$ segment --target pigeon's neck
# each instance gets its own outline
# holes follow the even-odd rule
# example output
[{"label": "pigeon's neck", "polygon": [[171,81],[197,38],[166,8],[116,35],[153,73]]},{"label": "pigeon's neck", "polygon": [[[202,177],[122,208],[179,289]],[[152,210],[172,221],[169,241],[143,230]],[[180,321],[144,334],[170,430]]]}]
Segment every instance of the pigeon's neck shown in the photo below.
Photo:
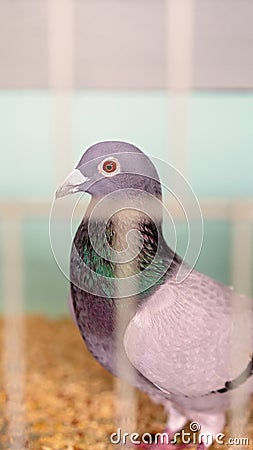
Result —
[{"label": "pigeon's neck", "polygon": [[75,265],[84,260],[85,267],[80,267],[80,271],[74,270],[82,279],[83,290],[99,296],[99,292],[107,298],[114,298],[118,295],[115,291],[117,283],[113,283],[112,279],[127,278],[139,275],[136,293],[140,299],[147,296],[162,284],[172,272],[177,261],[177,257],[167,245],[162,235],[162,222],[158,220],[156,224],[146,215],[138,210],[132,209],[125,209],[114,214],[107,222],[97,216],[93,218],[90,207],[78,230],[74,241],[74,245],[79,255],[79,261],[75,261]]}]

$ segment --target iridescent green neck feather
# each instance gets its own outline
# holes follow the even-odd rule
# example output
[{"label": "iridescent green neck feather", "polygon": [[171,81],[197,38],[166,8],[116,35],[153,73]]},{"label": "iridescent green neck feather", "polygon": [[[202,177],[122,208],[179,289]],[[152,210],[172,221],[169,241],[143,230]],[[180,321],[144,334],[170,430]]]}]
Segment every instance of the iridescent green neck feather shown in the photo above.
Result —
[{"label": "iridescent green neck feather", "polygon": [[[179,259],[167,245],[163,237],[161,223],[156,226],[145,214],[141,214],[133,210],[128,210],[123,213],[116,213],[109,221],[106,225],[101,221],[92,221],[90,217],[84,218],[75,237],[74,244],[80,257],[88,268],[92,270],[86,272],[83,265],[77,271],[77,264],[75,261],[75,276],[79,277],[79,281],[89,288],[89,292],[96,291],[96,283],[100,283],[99,287],[107,298],[115,298],[115,294],[112,281],[113,278],[126,278],[137,274],[141,274],[138,289],[139,296],[142,298],[148,295],[167,279]],[[123,252],[128,248],[127,236],[130,231],[138,232],[129,244],[136,256],[127,262],[119,262],[115,258],[115,254]],[[97,274],[103,276],[98,279]]]}]

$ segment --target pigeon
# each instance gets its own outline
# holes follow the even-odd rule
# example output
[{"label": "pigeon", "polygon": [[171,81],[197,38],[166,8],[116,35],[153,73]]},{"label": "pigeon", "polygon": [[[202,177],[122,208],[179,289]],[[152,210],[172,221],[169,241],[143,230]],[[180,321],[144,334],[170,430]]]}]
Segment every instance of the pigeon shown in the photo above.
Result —
[{"label": "pigeon", "polygon": [[[98,142],[86,150],[75,168],[56,192],[57,198],[78,192],[91,194],[91,201],[74,237],[70,259],[70,307],[81,334],[90,352],[101,365],[114,375],[121,377],[149,395],[154,401],[163,405],[168,413],[168,419],[165,430],[169,436],[173,436],[183,428],[189,420],[200,425],[201,439],[198,443],[198,450],[210,447],[209,436],[214,437],[224,429],[227,411],[231,406],[232,395],[252,391],[252,302],[250,298],[235,293],[234,289],[192,269],[181,282],[176,281],[180,266],[188,264],[169,247],[163,235],[162,190],[157,170],[147,155],[134,145],[118,141]],[[116,333],[118,316],[127,310],[120,332]],[[169,448],[170,444],[158,442],[149,448]],[[125,369],[120,371],[117,357],[118,353]],[[244,339],[240,338],[240,331],[244,329]],[[127,375],[134,369],[134,378]]]}]

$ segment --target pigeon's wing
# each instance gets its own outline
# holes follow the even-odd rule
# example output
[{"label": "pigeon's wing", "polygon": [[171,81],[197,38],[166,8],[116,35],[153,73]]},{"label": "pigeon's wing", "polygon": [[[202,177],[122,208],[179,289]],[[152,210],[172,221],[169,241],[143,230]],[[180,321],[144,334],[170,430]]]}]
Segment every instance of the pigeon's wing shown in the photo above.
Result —
[{"label": "pigeon's wing", "polygon": [[175,394],[182,394],[188,396],[195,396],[204,395],[216,391],[223,392],[229,387],[242,383],[252,372],[252,308],[251,299],[234,293],[232,289],[217,282],[202,274],[193,271],[183,283],[176,284],[171,280],[161,287],[139,308],[127,327],[124,337],[124,344],[126,353],[133,366],[148,379],[160,388]]}]

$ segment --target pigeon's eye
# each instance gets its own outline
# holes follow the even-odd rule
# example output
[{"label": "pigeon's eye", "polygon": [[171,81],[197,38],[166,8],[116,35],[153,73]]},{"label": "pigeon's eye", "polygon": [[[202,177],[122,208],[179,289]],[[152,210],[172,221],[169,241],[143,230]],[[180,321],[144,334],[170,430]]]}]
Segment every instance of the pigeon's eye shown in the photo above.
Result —
[{"label": "pigeon's eye", "polygon": [[106,176],[109,176],[114,175],[119,172],[120,168],[118,160],[114,158],[110,158],[103,161],[98,168],[101,173]]},{"label": "pigeon's eye", "polygon": [[117,165],[115,161],[106,161],[105,163],[104,161],[103,167],[103,171],[108,172],[106,173],[111,173],[115,171],[117,167]]}]

